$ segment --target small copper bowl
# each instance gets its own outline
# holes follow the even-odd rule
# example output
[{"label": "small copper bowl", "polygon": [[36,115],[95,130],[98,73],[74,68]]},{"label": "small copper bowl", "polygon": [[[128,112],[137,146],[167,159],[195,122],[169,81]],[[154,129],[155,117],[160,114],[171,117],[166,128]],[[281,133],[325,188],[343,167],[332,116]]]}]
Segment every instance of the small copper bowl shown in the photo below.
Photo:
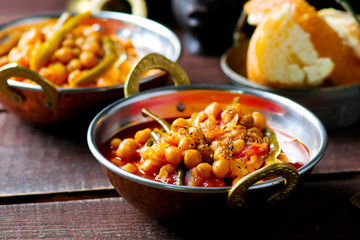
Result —
[{"label": "small copper bowl", "polygon": [[360,84],[354,84],[346,86],[328,87],[323,87],[315,89],[303,90],[293,90],[270,87],[253,82],[248,79],[246,69],[247,49],[248,43],[244,41],[237,46],[232,47],[223,54],[220,61],[220,65],[223,71],[227,76],[230,83],[237,86],[260,90],[284,96],[304,106],[314,113],[323,123],[328,130],[344,128],[354,124],[360,120]]},{"label": "small copper bowl", "polygon": [[[96,113],[109,104],[123,97],[124,84],[103,87],[91,88],[58,88],[46,82],[37,74],[22,66],[15,64],[10,64],[0,69],[0,100],[6,109],[12,112],[33,125],[42,126],[51,126],[60,123],[62,124],[71,121],[87,119],[89,121],[93,118]],[[182,49],[180,41],[176,35],[170,30],[164,26],[151,20],[127,14],[115,12],[100,11],[93,14],[91,20],[99,24],[108,31],[115,33],[120,37],[130,37],[135,47],[146,52],[157,52],[176,62],[180,58]],[[0,33],[18,27],[30,26],[33,24],[44,24],[52,18],[59,17],[62,13],[47,14],[24,18],[0,26]],[[140,84],[142,89],[150,88],[164,84],[167,80],[165,72],[161,71],[156,71],[150,75],[141,79]],[[30,84],[7,79],[13,76],[26,77],[38,82],[41,85]]]},{"label": "small copper bowl", "polygon": [[[256,183],[260,178],[254,179],[235,189],[228,187],[211,188],[182,186],[160,183],[126,172],[109,161],[101,153],[101,148],[107,141],[122,129],[134,126],[152,120],[142,115],[141,108],[147,108],[166,120],[177,117],[189,117],[191,113],[201,110],[209,104],[216,101],[222,104],[228,104],[235,96],[240,96],[240,102],[243,106],[258,110],[265,115],[269,125],[296,138],[308,147],[310,155],[310,161],[298,170],[299,183],[303,181],[323,156],[327,146],[327,135],[324,127],[317,117],[300,105],[288,99],[277,95],[256,90],[223,85],[185,85],[183,86],[171,86],[145,91],[139,94],[135,94],[115,102],[101,111],[93,120],[89,126],[87,139],[90,150],[101,165],[109,179],[120,195],[141,211],[159,220],[172,220],[191,212],[202,212],[207,210],[223,212],[230,212],[229,198],[232,192],[239,190],[242,186],[247,192],[246,204],[241,203],[240,205],[251,206],[253,202],[267,203],[267,197],[282,188],[285,182],[283,177],[274,178],[260,183]],[[287,192],[287,194],[291,192],[295,186]],[[237,194],[235,197],[244,197]],[[281,199],[275,199],[274,203]],[[263,178],[267,178],[264,173]]]}]

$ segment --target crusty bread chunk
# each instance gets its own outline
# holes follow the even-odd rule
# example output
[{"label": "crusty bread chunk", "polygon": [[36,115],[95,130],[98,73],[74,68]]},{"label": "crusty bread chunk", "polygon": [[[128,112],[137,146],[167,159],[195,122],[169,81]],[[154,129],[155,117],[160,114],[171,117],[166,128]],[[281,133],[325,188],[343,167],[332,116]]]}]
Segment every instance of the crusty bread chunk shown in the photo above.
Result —
[{"label": "crusty bread chunk", "polygon": [[244,4],[244,8],[243,8],[247,15],[247,23],[253,26],[257,26],[267,14],[271,12],[273,9],[278,7],[286,3],[290,3],[294,4],[299,5],[302,0],[249,0]]},{"label": "crusty bread chunk", "polygon": [[303,30],[309,34],[312,43],[320,58],[330,58],[335,65],[327,83],[329,85],[336,85],[334,86],[346,85],[360,82],[360,30],[350,15],[343,11],[335,10],[322,10],[318,11],[305,0],[250,0],[245,4],[244,9],[250,19],[250,15],[257,16],[252,18],[258,20],[254,21],[255,26],[265,19],[265,17],[275,9],[285,4],[290,4],[293,15],[293,20],[300,25]]},{"label": "crusty bread chunk", "polygon": [[285,4],[274,9],[263,17],[250,40],[247,58],[247,68],[248,78],[253,81],[269,86],[287,88],[302,88],[318,86],[322,84],[327,77],[328,79],[334,68],[334,64],[330,58],[323,58],[319,56],[310,39],[309,34],[302,29],[300,25],[293,20],[293,10],[290,4]]},{"label": "crusty bread chunk", "polygon": [[324,19],[327,23],[338,35],[342,40],[343,44],[349,46],[357,57],[360,58],[360,29],[352,16],[344,11],[337,10],[332,8],[327,8],[318,11],[318,16]]}]

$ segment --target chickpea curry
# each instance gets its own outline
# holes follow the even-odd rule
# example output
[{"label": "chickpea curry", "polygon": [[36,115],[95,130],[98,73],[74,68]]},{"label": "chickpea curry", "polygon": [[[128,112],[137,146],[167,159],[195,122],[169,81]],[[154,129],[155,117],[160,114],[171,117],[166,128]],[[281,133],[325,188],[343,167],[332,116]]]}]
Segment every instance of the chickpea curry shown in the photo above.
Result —
[{"label": "chickpea curry", "polygon": [[[102,29],[101,24],[97,24],[96,21],[85,21],[91,19],[91,12],[85,12],[72,16],[66,12],[56,20],[51,20],[46,24],[34,24],[34,26],[28,26],[26,30],[18,28],[9,38],[7,44],[3,44],[0,48],[0,66],[13,62],[29,68],[52,82],[55,86],[75,88],[78,87],[102,87],[111,85],[124,83],[131,68],[139,58],[138,54],[135,50],[130,38],[121,39],[113,33],[109,33]],[[29,83],[35,83],[28,79],[15,78],[13,79]]]},{"label": "chickpea curry", "polygon": [[[306,147],[294,138],[280,132],[276,132],[268,127],[265,117],[259,112],[245,113],[241,104],[236,99],[224,109],[218,102],[211,103],[202,111],[193,114],[188,118],[176,118],[171,125],[146,109],[141,109],[144,114],[154,119],[156,124],[148,124],[137,129],[131,128],[129,132],[122,131],[109,140],[102,149],[104,156],[114,164],[131,173],[150,179],[170,184],[203,187],[218,187],[231,186],[248,174],[264,166],[279,162],[291,164],[298,168],[310,160],[309,153]],[[290,148],[290,157],[282,150],[283,146]],[[125,136],[125,139],[120,139],[120,136]]]}]

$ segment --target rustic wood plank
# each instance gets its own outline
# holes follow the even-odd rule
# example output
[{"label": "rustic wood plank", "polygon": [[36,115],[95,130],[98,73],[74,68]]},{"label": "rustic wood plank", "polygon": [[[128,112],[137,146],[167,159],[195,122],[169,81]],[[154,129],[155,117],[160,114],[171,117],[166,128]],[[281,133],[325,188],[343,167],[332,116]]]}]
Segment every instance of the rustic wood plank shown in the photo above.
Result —
[{"label": "rustic wood plank", "polygon": [[186,219],[181,219],[173,223],[161,223],[146,216],[131,206],[123,198],[119,197],[86,200],[6,205],[0,205],[0,238],[10,239],[15,238],[86,238],[147,239],[193,239],[198,238],[202,239],[219,237],[238,236],[242,238],[261,239],[270,235],[277,239],[333,239],[340,235],[342,239],[358,239],[360,232],[360,219],[358,218],[360,209],[351,204],[350,199],[354,194],[360,192],[360,178],[340,181],[324,181],[308,182],[297,192],[285,202],[272,208],[261,208],[249,211],[242,211],[234,215],[212,216],[209,209],[209,216],[200,216],[195,214]]},{"label": "rustic wood plank", "polygon": [[82,191],[92,189],[108,189],[112,188],[95,158],[91,155],[86,142],[86,128],[74,130],[64,130],[57,132],[51,132],[35,128],[27,124],[10,113],[0,113],[0,154],[1,158],[0,179],[0,196],[4,196],[58,192],[65,192]]},{"label": "rustic wood plank", "polygon": [[319,163],[314,169],[313,173],[323,174],[324,173],[354,172],[360,172],[360,158],[358,157],[360,154],[360,139],[356,137],[360,134],[360,124],[355,124],[355,125],[348,127],[344,129],[329,131],[328,133],[329,139],[327,150],[323,158]]},{"label": "rustic wood plank", "polygon": [[16,19],[42,13],[53,11],[63,11],[66,7],[67,0],[46,1],[40,0],[33,0],[29,1],[23,0],[0,0],[0,6],[1,4],[0,13],[0,24],[9,22]]}]

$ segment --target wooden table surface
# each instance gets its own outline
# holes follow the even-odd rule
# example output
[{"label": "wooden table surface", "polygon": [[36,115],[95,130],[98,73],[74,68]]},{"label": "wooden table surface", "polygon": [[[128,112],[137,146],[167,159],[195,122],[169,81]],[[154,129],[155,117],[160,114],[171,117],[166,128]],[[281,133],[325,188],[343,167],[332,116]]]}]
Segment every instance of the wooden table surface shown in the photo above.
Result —
[{"label": "wooden table surface", "polygon": [[[284,202],[271,208],[260,209],[253,212],[242,212],[237,215],[221,219],[215,216],[211,219],[200,216],[192,216],[175,224],[162,223],[148,217],[133,207],[114,190],[97,162],[88,149],[85,136],[86,128],[75,131],[46,131],[30,126],[9,112],[0,112],[0,238],[5,239],[20,238],[24,239],[39,238],[73,238],[91,239],[95,238],[136,239],[178,239],[209,238],[230,236],[238,238],[262,239],[266,237],[281,239],[360,239],[360,137],[360,124],[348,128],[329,132],[329,145],[325,155],[303,186]],[[220,56],[196,56],[189,54],[185,48],[180,64],[188,74],[193,83],[205,83],[228,84],[226,77],[219,67]],[[30,1],[14,0],[10,1],[0,0],[0,24],[20,17],[47,11],[65,9],[65,0],[52,1],[38,0]],[[0,103],[0,110],[5,108]]]}]

